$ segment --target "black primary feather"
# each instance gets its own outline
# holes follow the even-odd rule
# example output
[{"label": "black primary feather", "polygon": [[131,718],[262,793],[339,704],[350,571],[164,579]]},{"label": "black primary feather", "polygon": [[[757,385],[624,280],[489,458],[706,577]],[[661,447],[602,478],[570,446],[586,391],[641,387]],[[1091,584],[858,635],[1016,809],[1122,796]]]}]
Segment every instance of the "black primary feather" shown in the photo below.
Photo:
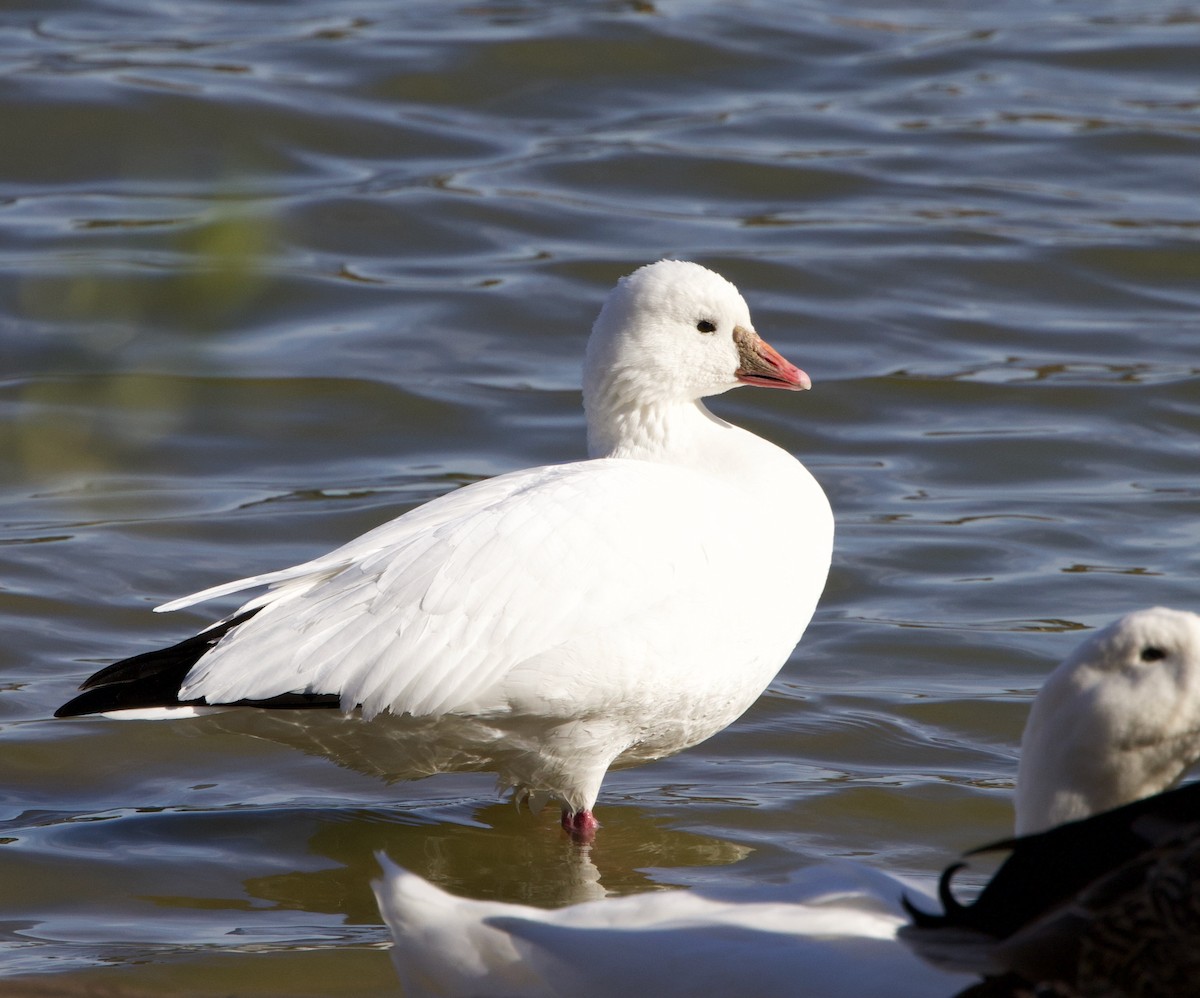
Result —
[{"label": "black primary feather", "polygon": [[1073,896],[1088,885],[1134,859],[1157,841],[1164,828],[1174,828],[1200,822],[1200,781],[1038,833],[988,844],[966,854],[972,855],[1009,849],[1011,853],[973,903],[965,906],[955,900],[950,890],[950,878],[966,864],[956,863],[945,870],[939,883],[939,896],[946,910],[940,915],[921,911],[904,898],[904,906],[917,928],[968,928],[1002,939]]},{"label": "black primary feather", "polygon": [[903,898],[913,923],[899,930],[900,938],[930,963],[988,974],[986,981],[961,993],[957,998],[1042,998],[1048,996],[1104,995],[1108,998],[1171,998],[1200,995],[1200,781],[1033,835],[1005,840],[973,851],[1010,850],[1009,856],[973,903],[965,905],[954,899],[950,882],[963,863],[949,867],[938,882],[943,914],[925,913]]},{"label": "black primary feather", "polygon": [[[180,700],[178,694],[183,681],[196,662],[225,636],[259,612],[257,608],[222,622],[174,645],[130,657],[99,670],[80,685],[80,694],[56,710],[54,717],[69,717],[127,709],[208,705],[203,699]],[[318,708],[338,708],[341,702],[335,694],[286,693],[263,700],[241,700],[220,706],[248,706],[277,709]]]}]

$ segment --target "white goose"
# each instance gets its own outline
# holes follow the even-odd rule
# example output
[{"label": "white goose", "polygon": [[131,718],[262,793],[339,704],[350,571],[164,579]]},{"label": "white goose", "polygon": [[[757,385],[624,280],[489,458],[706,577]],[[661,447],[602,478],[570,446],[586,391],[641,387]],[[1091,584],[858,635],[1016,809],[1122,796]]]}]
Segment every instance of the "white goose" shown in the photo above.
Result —
[{"label": "white goose", "polygon": [[[900,899],[906,896],[928,911],[935,903],[910,884],[854,863],[820,866],[799,871],[791,883],[747,889],[671,891],[589,902],[554,911],[454,897],[380,856],[385,875],[373,884],[380,909],[394,936],[393,960],[407,995],[600,998],[630,994],[669,996],[739,995],[832,998],[885,994],[892,998],[947,998],[978,979],[973,973],[935,968],[919,960],[896,936],[908,921]],[[1163,790],[1200,756],[1200,616],[1159,608],[1130,613],[1093,635],[1049,677],[1033,706],[1024,736],[1016,804],[1018,828],[1040,830],[1085,813],[1093,806],[1109,806]],[[942,957],[955,966],[954,946],[942,945]]]},{"label": "white goose", "polygon": [[1168,790],[1200,755],[1200,616],[1158,607],[1130,613],[1095,634],[1049,676],[1033,704],[1023,737],[1016,796],[1017,838],[976,849],[967,855],[1004,849],[1012,853],[973,904],[959,904],[949,886],[960,862],[946,869],[938,890],[946,913],[933,916],[928,905],[907,906],[915,922],[900,935],[917,953],[941,966],[989,975],[980,998],[1037,994],[1129,996],[1200,994],[1200,782]]},{"label": "white goose", "polygon": [[607,299],[589,338],[583,383],[590,460],[513,472],[440,497],[309,563],[217,586],[157,607],[168,611],[253,587],[269,587],[224,621],[173,647],[136,656],[94,674],[56,716],[118,712],[151,717],[163,706],[179,714],[220,705],[280,708],[339,707],[369,720],[381,714],[406,715],[425,723],[425,735],[525,797],[561,801],[564,827],[587,839],[597,827],[592,811],[606,769],[654,760],[700,742],[735,720],[763,691],[800,640],[822,591],[831,558],[833,519],[826,496],[806,468],[782,449],[711,414],[700,399],[746,384],[794,390],[810,388],[809,378],[756,335],[744,299],[727,280],[694,263],[661,260],[622,279]]}]

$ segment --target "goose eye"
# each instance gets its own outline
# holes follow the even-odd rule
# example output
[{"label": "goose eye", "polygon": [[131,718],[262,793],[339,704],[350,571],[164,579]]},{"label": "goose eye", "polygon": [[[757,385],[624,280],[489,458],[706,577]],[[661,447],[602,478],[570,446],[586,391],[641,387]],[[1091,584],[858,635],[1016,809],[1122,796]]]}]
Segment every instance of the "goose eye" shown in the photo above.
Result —
[{"label": "goose eye", "polygon": [[1153,646],[1147,646],[1141,650],[1140,655],[1141,662],[1151,662],[1161,660],[1166,657],[1166,653],[1163,649]]},{"label": "goose eye", "polygon": [[702,333],[712,333],[716,331],[717,327],[715,323],[706,319],[704,319],[697,322],[696,329]]}]

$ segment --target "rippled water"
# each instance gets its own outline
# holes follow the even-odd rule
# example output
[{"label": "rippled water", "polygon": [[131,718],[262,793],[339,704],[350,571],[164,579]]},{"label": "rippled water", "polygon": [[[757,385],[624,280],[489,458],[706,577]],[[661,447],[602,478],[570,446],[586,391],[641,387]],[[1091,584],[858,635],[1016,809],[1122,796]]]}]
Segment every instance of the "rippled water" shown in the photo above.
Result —
[{"label": "rippled water", "polygon": [[[0,994],[19,993],[14,975],[157,992],[387,995],[396,989],[368,885],[377,848],[458,893],[547,904],[715,880],[758,880],[827,856],[855,856],[898,871],[928,876],[960,849],[1007,832],[1017,742],[1032,691],[1083,630],[1155,602],[1196,609],[1200,403],[1200,7],[1192,3],[1027,1],[990,8],[925,1],[454,3],[45,0],[0,12],[0,706]],[[565,841],[551,813],[532,818],[495,799],[486,775],[387,784],[352,757],[306,752],[281,720],[245,717],[154,724],[49,718],[87,673],[207,622],[205,608],[156,617],[150,606],[217,582],[297,562],[465,481],[583,453],[577,369],[591,318],[616,277],[664,254],[699,260],[738,283],[764,335],[814,377],[809,395],[738,391],[713,407],[800,454],[829,492],[840,526],[830,587],[803,644],[766,696],[734,727],[681,756],[608,777],[599,806],[604,829],[589,855]],[[764,524],[755,551],[791,524]]]}]

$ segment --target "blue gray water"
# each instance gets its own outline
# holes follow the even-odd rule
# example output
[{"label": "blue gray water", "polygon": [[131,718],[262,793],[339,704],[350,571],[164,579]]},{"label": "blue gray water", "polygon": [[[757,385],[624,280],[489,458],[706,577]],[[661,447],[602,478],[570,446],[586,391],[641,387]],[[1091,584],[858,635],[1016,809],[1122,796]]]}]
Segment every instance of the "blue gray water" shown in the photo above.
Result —
[{"label": "blue gray water", "polygon": [[[61,986],[112,985],[151,993],[381,995],[396,989],[368,886],[377,849],[460,894],[555,905],[595,895],[764,878],[834,855],[927,878],[961,849],[1007,833],[1019,730],[1038,682],[1084,631],[1139,605],[1197,606],[1200,505],[1200,6],[1190,3],[1024,0],[1002,5],[889,2],[502,2],[27,0],[0,11],[0,975],[52,975]],[[204,607],[160,617],[149,608],[175,595],[307,558],[462,482],[583,453],[578,366],[591,320],[616,277],[663,255],[699,260],[738,283],[764,336],[813,377],[811,394],[736,391],[713,407],[799,454],[830,493],[840,531],[828,590],[805,640],[768,693],[737,725],[679,757],[609,776],[599,806],[604,829],[589,854],[564,841],[553,814],[518,814],[481,774],[388,784],[361,762],[370,745],[306,752],[280,723],[251,719],[163,724],[49,719],[83,677],[110,660],[175,639],[212,619]],[[763,524],[751,547],[766,556],[782,524]]]}]

